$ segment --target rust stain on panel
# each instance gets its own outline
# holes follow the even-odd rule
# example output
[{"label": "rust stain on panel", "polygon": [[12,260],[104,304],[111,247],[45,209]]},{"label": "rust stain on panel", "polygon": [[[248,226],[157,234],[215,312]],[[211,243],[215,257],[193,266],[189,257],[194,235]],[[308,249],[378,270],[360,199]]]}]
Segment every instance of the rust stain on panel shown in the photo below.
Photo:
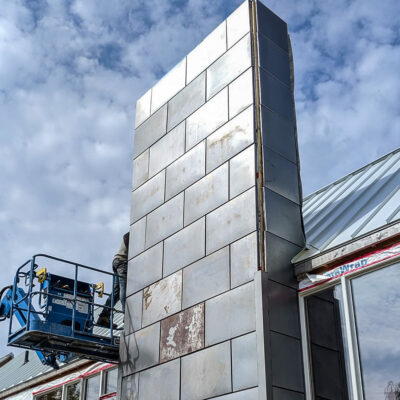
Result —
[{"label": "rust stain on panel", "polygon": [[161,324],[160,357],[160,362],[164,362],[184,355],[200,349],[204,347],[204,302],[163,320]]}]

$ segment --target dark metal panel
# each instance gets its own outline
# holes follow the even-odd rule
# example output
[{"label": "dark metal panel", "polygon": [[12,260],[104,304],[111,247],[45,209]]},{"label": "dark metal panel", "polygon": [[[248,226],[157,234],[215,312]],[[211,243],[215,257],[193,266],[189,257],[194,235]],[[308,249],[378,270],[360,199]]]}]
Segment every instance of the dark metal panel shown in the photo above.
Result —
[{"label": "dark metal panel", "polygon": [[294,121],[294,116],[293,109],[291,89],[282,83],[271,74],[260,68],[260,80],[261,100],[261,104],[267,107],[274,112],[278,113],[283,118],[290,122]]},{"label": "dark metal panel", "polygon": [[302,363],[301,344],[300,340],[283,335],[272,331],[270,335],[271,345],[271,355],[272,377],[272,385],[291,390],[302,392],[304,391],[304,382],[302,370]]},{"label": "dark metal panel", "polygon": [[304,242],[304,239],[301,227],[300,212],[300,206],[284,197],[266,188],[264,190],[265,207],[266,211],[266,230],[299,246],[303,246]]},{"label": "dark metal panel", "polygon": [[297,392],[287,390],[280,388],[274,387],[273,390],[273,400],[304,400],[305,398],[304,394]]},{"label": "dark metal panel", "polygon": [[269,308],[270,326],[271,330],[295,337],[300,338],[299,320],[298,311],[298,301],[297,290],[269,280],[267,284],[267,292],[269,304]]},{"label": "dark metal panel", "polygon": [[260,66],[274,75],[278,79],[285,84],[290,87],[291,83],[290,74],[289,61],[289,57],[288,53],[284,51],[273,42],[261,34],[260,33],[259,37],[259,60]]},{"label": "dark metal panel", "polygon": [[288,41],[287,24],[275,14],[262,4],[261,2],[257,1],[257,8],[258,30],[267,37],[269,38],[282,48],[283,50],[288,51]]},{"label": "dark metal panel", "polygon": [[294,127],[293,123],[285,120],[275,113],[265,107],[261,106],[261,118],[263,141],[263,145],[268,147],[287,158],[289,160],[295,163],[297,159],[296,150],[296,143]]},{"label": "dark metal panel", "polygon": [[263,150],[264,156],[264,186],[289,199],[298,204],[300,204],[299,195],[299,191],[298,170],[297,165],[264,146]]}]

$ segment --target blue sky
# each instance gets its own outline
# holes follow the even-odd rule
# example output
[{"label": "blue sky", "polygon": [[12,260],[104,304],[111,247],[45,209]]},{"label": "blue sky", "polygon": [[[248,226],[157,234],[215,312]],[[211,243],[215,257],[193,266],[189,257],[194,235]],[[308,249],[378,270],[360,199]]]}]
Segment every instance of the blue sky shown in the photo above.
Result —
[{"label": "blue sky", "polygon": [[[1,287],[11,282],[14,269],[34,253],[44,252],[103,268],[109,268],[122,234],[128,230],[131,186],[134,107],[136,100],[238,6],[242,1],[88,0],[33,1],[9,0],[0,7],[0,250],[2,258]],[[288,22],[294,51],[297,119],[304,193],[308,194],[400,146],[400,3],[396,0],[353,0],[317,1],[271,0],[264,3]],[[0,344],[0,354],[9,351]]]}]

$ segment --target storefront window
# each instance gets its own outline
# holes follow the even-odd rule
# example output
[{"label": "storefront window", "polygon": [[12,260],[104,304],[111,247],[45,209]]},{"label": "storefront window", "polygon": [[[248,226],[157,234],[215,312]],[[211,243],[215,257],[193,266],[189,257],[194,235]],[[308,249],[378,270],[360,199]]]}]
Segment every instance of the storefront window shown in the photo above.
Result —
[{"label": "storefront window", "polygon": [[115,368],[109,370],[105,372],[105,387],[104,385],[105,390],[105,394],[112,393],[117,391],[118,370],[119,369]]},{"label": "storefront window", "polygon": [[61,400],[62,396],[62,389],[61,387],[56,389],[42,394],[35,397],[35,400]]},{"label": "storefront window", "polygon": [[85,400],[97,400],[99,399],[100,385],[100,375],[96,375],[85,380]]},{"label": "storefront window", "polygon": [[400,382],[400,336],[399,332],[400,326],[400,265],[398,264],[355,278],[351,281],[353,297],[356,327],[357,328],[361,370],[365,400],[371,400],[384,398],[384,391],[391,383],[397,386]]},{"label": "storefront window", "polygon": [[316,399],[340,400],[361,398],[362,392],[364,400],[400,398],[400,342],[399,338],[400,316],[400,263],[379,269],[344,275],[338,280],[335,286],[326,287],[309,295],[304,294],[303,325],[306,330],[306,367],[311,367],[306,371],[308,392]]},{"label": "storefront window", "polygon": [[78,381],[76,382],[75,382],[66,386],[65,391],[66,389],[66,400],[79,400],[80,396],[80,382]]}]

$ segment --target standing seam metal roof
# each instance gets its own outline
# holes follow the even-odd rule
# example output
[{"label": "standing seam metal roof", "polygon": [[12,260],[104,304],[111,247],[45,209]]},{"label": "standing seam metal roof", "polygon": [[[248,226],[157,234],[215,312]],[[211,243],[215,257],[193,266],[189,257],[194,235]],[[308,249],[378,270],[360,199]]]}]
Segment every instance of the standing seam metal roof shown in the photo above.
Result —
[{"label": "standing seam metal roof", "polygon": [[399,148],[356,171],[310,195],[303,200],[303,215],[306,238],[306,248],[293,258],[292,262],[297,263],[325,251],[357,238],[384,226],[395,222],[400,219],[400,148]]}]

